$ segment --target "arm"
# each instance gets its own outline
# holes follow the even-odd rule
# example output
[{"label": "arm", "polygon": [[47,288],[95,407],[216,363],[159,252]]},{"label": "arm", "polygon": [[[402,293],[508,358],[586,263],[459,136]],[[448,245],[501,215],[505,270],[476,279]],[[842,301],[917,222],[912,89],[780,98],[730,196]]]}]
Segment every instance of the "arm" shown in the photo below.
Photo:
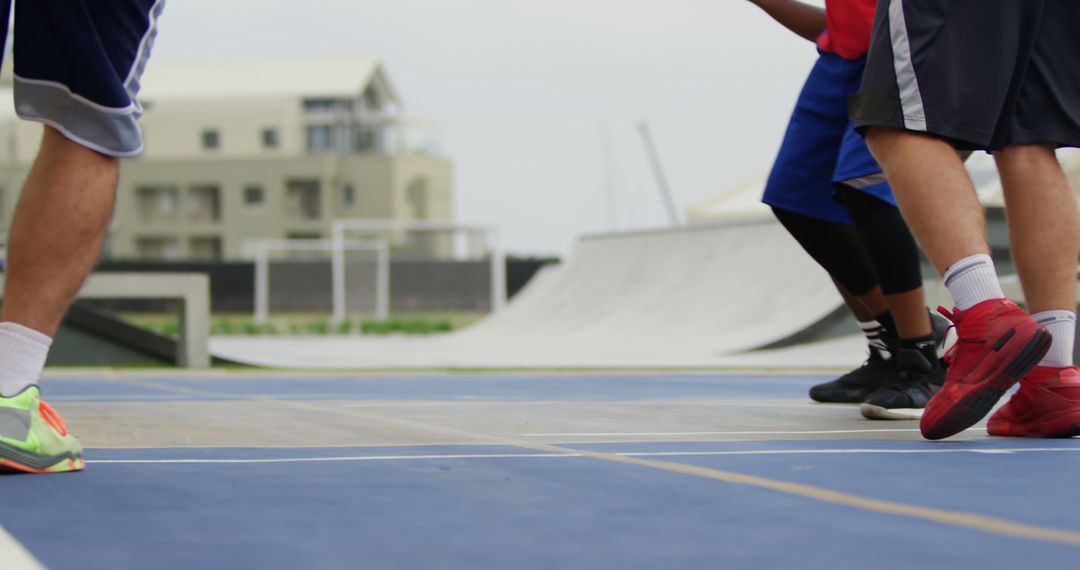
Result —
[{"label": "arm", "polygon": [[761,8],[775,20],[796,34],[810,41],[815,42],[826,26],[826,21],[824,9],[806,4],[795,0],[749,0],[754,4]]}]

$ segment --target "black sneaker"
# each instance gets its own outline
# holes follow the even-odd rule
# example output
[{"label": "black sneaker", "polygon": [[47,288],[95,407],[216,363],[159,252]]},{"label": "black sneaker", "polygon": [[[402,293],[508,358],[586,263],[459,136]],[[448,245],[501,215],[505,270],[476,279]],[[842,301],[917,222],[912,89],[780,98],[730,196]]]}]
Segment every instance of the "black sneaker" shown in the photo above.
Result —
[{"label": "black sneaker", "polygon": [[947,338],[947,334],[949,330],[953,325],[951,321],[939,313],[935,312],[929,312],[932,331],[932,335],[935,339],[939,357],[943,356],[944,348]]},{"label": "black sneaker", "polygon": [[894,360],[896,368],[894,381],[870,394],[860,406],[860,412],[866,419],[883,420],[908,420],[920,418],[927,403],[942,386],[945,376],[945,369],[937,363],[930,362],[918,349],[901,349],[895,353]]},{"label": "black sneaker", "polygon": [[824,403],[862,403],[869,396],[880,388],[891,383],[896,370],[891,362],[885,358],[880,349],[871,346],[869,358],[863,365],[835,380],[813,386],[808,392],[812,400]]}]

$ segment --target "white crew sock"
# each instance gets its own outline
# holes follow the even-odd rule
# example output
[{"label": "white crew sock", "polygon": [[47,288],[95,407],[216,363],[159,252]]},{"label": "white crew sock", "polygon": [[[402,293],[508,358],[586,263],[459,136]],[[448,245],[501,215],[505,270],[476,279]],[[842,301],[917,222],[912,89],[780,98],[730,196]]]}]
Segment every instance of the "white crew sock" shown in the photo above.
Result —
[{"label": "white crew sock", "polygon": [[990,256],[985,254],[976,254],[960,260],[947,269],[943,278],[946,286],[954,299],[957,308],[962,311],[970,308],[981,302],[992,299],[999,299],[1005,297],[998,280],[993,262]]},{"label": "white crew sock", "polygon": [[1073,365],[1073,353],[1076,324],[1076,314],[1070,311],[1062,310],[1042,312],[1032,315],[1035,320],[1047,328],[1051,334],[1053,339],[1051,347],[1040,363],[1039,366],[1058,367],[1067,367]]},{"label": "white crew sock", "polygon": [[28,387],[37,383],[44,366],[52,340],[49,336],[14,322],[0,322],[0,396],[10,397],[18,394]]},{"label": "white crew sock", "polygon": [[885,332],[884,327],[876,320],[872,320],[867,322],[858,321],[858,325],[863,332],[867,339],[869,346],[877,350],[882,357],[886,360],[891,359],[891,354],[887,346],[882,337]]}]

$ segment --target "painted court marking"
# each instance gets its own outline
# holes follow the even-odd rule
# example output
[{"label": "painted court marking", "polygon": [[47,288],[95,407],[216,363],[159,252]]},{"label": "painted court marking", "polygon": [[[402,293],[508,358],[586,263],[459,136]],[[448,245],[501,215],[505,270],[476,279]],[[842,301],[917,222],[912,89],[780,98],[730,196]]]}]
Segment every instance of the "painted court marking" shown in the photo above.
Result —
[{"label": "painted court marking", "polygon": [[[920,432],[914,428],[906,428],[904,429],[863,429],[841,430],[812,430],[790,431],[711,431],[689,432],[609,432],[587,433],[535,433],[519,434],[524,437],[639,437],[697,436],[756,435],[825,435],[875,433],[901,433]],[[971,428],[965,431],[975,430],[979,428]]]},{"label": "painted court marking", "polygon": [[[94,464],[250,464],[273,463],[343,462],[450,460],[541,458],[577,458],[588,457],[587,452],[575,453],[512,453],[456,454],[394,455],[305,457],[291,458],[214,459],[192,458],[157,459],[108,459],[87,461]],[[1080,448],[1011,448],[989,449],[808,449],[696,451],[642,452],[606,452],[611,455],[623,457],[684,457],[739,456],[800,455],[919,454],[963,454],[1000,455],[1028,453],[1071,453],[1080,452]]]},{"label": "painted court marking", "polygon": [[[462,436],[504,445],[514,445],[535,451],[559,455],[586,457],[598,460],[641,466],[663,471],[705,478],[727,483],[758,488],[865,511],[929,521],[937,523],[1011,537],[1080,547],[1080,532],[1026,524],[996,517],[920,506],[870,498],[825,488],[686,464],[596,451],[574,449],[527,439],[520,440],[470,432],[463,430],[395,417],[376,416],[402,428]],[[270,402],[289,408],[327,413],[349,413],[343,408],[318,406],[311,402],[273,399],[264,397],[252,396],[243,399]],[[208,391],[173,387],[157,382],[118,378],[118,381],[137,385],[159,387],[167,391],[219,395]],[[883,432],[889,430],[830,430],[819,433],[856,433],[860,431]],[[771,435],[784,432],[764,432]]]},{"label": "painted court marking", "polygon": [[[825,488],[686,464],[640,458],[586,450],[577,452],[584,457],[648,467],[665,471],[706,478],[732,484],[743,485],[797,496],[821,502],[845,506],[861,510],[918,519],[1012,537],[1080,547],[1080,532],[1032,525],[984,515],[926,507],[870,498]],[[573,453],[576,451],[554,445],[534,444],[529,448]]]},{"label": "painted court marking", "polygon": [[[671,405],[685,407],[697,406],[702,407],[771,408],[788,408],[825,410],[851,414],[854,408],[835,406],[827,407],[793,401],[786,403],[779,399],[771,402],[763,401],[712,401],[700,402],[673,400],[662,402]],[[420,405],[439,406],[450,406],[459,405],[462,401],[475,404],[506,405],[506,400],[460,397],[456,399],[436,402],[420,400],[413,400],[397,402],[393,401],[385,401],[341,404],[341,408],[374,408],[398,406],[416,406]],[[508,402],[516,406],[527,405],[546,405],[568,403],[564,401],[552,400],[515,401]],[[655,406],[656,402],[617,401],[620,406]],[[356,395],[341,395],[342,398],[353,397]]]},{"label": "painted court marking", "polygon": [[0,525],[0,558],[3,562],[3,566],[4,570],[47,570],[35,557]]}]

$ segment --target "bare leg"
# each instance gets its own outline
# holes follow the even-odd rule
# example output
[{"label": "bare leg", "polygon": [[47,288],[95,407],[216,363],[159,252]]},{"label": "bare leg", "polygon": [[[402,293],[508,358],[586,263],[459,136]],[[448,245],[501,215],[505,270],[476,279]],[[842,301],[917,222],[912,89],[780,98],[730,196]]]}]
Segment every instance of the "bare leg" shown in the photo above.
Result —
[{"label": "bare leg", "polygon": [[13,219],[8,246],[8,266],[1,320],[15,322],[50,336],[54,335],[64,314],[97,258],[113,210],[118,172],[118,161],[72,142],[51,127],[45,127],[40,152],[29,173]]},{"label": "bare leg", "polygon": [[874,319],[876,315],[859,298],[855,296],[844,286],[834,278],[832,278],[834,284],[852,315],[860,322],[868,322]]},{"label": "bare leg", "polygon": [[986,238],[985,223],[973,184],[960,158],[949,144],[933,137],[885,127],[875,127],[867,131],[867,144],[887,175],[905,220],[941,275],[957,261],[971,255],[990,252]]},{"label": "bare leg", "polygon": [[1075,199],[1052,147],[1040,145],[1011,146],[994,154],[1001,176],[1005,196],[1013,258],[1023,285],[1029,310],[1033,313],[1054,310],[1076,311],[1076,260],[1080,252],[1080,217]]},{"label": "bare leg", "polygon": [[923,288],[919,288],[911,291],[886,296],[890,313],[896,324],[898,334],[901,339],[916,339],[932,335],[932,329],[924,295]]},{"label": "bare leg", "polygon": [[876,286],[868,292],[862,295],[856,296],[833,277],[833,282],[853,316],[860,322],[866,322],[873,321],[879,315],[888,311],[888,305],[880,287]]}]

